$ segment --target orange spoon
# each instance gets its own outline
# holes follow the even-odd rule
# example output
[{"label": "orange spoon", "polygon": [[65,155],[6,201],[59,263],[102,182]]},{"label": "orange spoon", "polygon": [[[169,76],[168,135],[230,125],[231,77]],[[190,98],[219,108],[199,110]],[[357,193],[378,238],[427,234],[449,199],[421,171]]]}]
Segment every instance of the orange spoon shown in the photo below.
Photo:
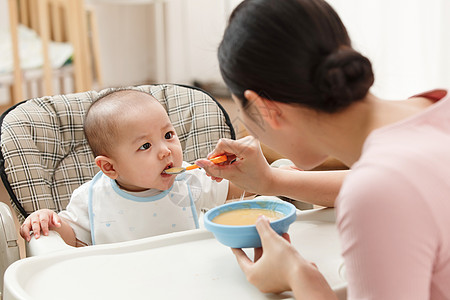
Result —
[{"label": "orange spoon", "polygon": [[[174,167],[164,170],[164,173],[173,175],[180,174],[188,170],[197,169],[195,168],[200,168],[200,167],[194,164],[185,168],[183,167]],[[221,155],[219,156],[213,157],[209,159],[211,161],[216,164],[227,161],[227,159],[228,159],[226,155]]]}]

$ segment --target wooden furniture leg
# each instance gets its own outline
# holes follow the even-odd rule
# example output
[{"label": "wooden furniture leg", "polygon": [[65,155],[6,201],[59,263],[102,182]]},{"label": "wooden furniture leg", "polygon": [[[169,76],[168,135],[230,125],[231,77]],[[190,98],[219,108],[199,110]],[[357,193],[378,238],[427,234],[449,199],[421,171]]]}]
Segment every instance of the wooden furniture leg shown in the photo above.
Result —
[{"label": "wooden furniture leg", "polygon": [[16,0],[9,0],[9,13],[11,33],[13,53],[13,65],[14,69],[13,72],[13,76],[14,80],[11,93],[11,104],[17,103],[23,100],[23,93],[22,84],[23,86],[22,77],[22,73],[20,65],[19,49],[18,34],[18,9]]}]

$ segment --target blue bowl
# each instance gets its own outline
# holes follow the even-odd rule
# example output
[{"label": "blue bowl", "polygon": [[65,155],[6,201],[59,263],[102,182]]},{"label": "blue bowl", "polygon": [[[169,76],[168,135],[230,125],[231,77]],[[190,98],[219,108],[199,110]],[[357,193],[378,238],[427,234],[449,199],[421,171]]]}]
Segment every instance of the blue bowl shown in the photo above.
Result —
[{"label": "blue bowl", "polygon": [[261,241],[255,225],[236,226],[234,225],[224,225],[211,222],[215,217],[222,213],[238,209],[265,209],[274,210],[285,215],[285,217],[271,222],[270,225],[280,235],[287,232],[289,227],[296,219],[296,207],[290,203],[270,197],[265,197],[263,196],[256,199],[233,202],[216,207],[208,211],[204,217],[204,224],[206,229],[212,232],[217,240],[223,244],[232,248],[254,248],[261,247]]}]

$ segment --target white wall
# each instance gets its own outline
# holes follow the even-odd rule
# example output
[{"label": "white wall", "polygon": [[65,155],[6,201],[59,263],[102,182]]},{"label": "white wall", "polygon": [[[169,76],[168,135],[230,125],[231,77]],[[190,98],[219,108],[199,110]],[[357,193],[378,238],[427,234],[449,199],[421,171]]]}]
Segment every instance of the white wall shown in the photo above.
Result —
[{"label": "white wall", "polygon": [[[419,92],[440,87],[450,87],[450,60],[447,55],[450,51],[450,20],[447,16],[450,11],[450,0],[379,0],[375,1],[347,0],[329,0],[330,4],[337,10],[347,28],[356,48],[369,57],[373,64],[376,79],[372,91],[378,96],[390,99],[397,99],[407,97]],[[169,80],[188,82],[194,79],[221,82],[216,55],[218,45],[221,39],[228,15],[241,0],[172,0],[167,7],[169,50]]]},{"label": "white wall", "polygon": [[191,82],[194,80],[220,82],[222,81],[219,71],[217,56],[217,50],[223,34],[229,15],[233,8],[242,0],[171,0],[167,5],[168,35],[168,79],[173,82]]},{"label": "white wall", "polygon": [[168,57],[167,61],[168,71],[168,80],[174,82],[189,82],[195,79],[206,81],[220,81],[220,76],[216,56],[217,50],[225,25],[225,17],[224,1],[198,0],[178,0],[174,1],[170,1],[167,6],[167,33]]},{"label": "white wall", "polygon": [[377,96],[395,99],[411,96],[416,93],[439,87],[450,88],[450,60],[448,54],[450,50],[450,20],[448,16],[450,9],[450,1],[446,0],[382,0],[372,1],[350,0],[328,0],[340,15],[349,32],[354,46],[369,58],[372,62],[375,73],[375,83],[372,90]]},{"label": "white wall", "polygon": [[155,70],[155,51],[153,42],[155,37],[152,19],[153,11],[153,7],[149,5],[127,5],[108,3],[101,2],[93,3],[97,15],[99,36],[101,65],[104,87],[132,85],[146,83],[154,78]]},{"label": "white wall", "polygon": [[0,0],[0,28],[3,29],[9,27],[9,19],[8,14],[9,10],[8,9],[7,0]]},{"label": "white wall", "polygon": [[[450,87],[450,60],[447,55],[450,51],[450,20],[447,16],[450,11],[450,0],[364,0],[327,0],[337,10],[348,29],[355,47],[370,58],[373,63],[376,79],[373,90],[378,96],[395,99],[408,96],[421,91],[437,87]],[[190,84],[194,80],[221,82],[216,55],[229,13],[241,0],[166,0],[166,29],[167,47],[166,56],[167,77],[165,81]],[[96,3],[99,24],[102,68],[105,85],[110,86],[138,84],[156,79],[155,31],[152,5],[134,5],[130,3],[142,0],[88,0]],[[0,26],[7,26],[7,0],[0,0]],[[125,2],[129,5],[110,4],[115,1]]]},{"label": "white wall", "polygon": [[[166,82],[183,83],[190,84],[195,80],[220,82],[221,78],[219,72],[217,58],[217,48],[222,36],[228,16],[232,9],[241,0],[168,0],[165,5],[166,35]],[[124,85],[156,80],[156,61],[154,15],[153,5],[130,4],[124,5],[114,4],[115,0],[91,0],[95,7],[98,15],[99,24],[103,77],[106,86]]]}]

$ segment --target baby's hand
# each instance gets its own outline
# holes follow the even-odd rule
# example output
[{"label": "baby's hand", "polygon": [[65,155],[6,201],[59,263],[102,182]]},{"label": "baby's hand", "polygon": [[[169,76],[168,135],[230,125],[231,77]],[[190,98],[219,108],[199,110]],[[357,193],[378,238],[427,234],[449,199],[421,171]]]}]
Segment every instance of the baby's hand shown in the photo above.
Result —
[{"label": "baby's hand", "polygon": [[57,228],[61,227],[61,220],[59,216],[53,211],[48,209],[42,209],[35,212],[28,216],[22,225],[20,229],[20,234],[25,240],[29,242],[31,238],[30,231],[33,231],[34,235],[36,239],[40,237],[41,230],[44,236],[48,236],[49,230],[53,228]]}]

